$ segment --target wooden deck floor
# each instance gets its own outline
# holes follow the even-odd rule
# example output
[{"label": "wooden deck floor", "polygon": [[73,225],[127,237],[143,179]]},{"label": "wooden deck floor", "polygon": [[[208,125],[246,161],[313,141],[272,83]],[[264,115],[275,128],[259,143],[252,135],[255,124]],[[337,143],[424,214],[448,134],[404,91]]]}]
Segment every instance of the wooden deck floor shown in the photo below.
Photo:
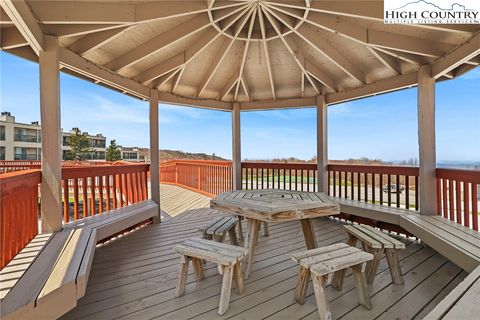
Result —
[{"label": "wooden deck floor", "polygon": [[160,189],[161,199],[160,203],[161,207],[161,210],[171,217],[173,217],[188,210],[209,207],[210,198],[201,194],[176,186],[164,184],[160,184]]},{"label": "wooden deck floor", "polygon": [[[240,296],[232,291],[230,310],[222,317],[216,315],[222,277],[218,275],[216,266],[210,263],[205,264],[205,280],[197,284],[190,269],[186,294],[180,298],[175,298],[174,293],[179,257],[173,250],[174,245],[190,237],[199,235],[197,228],[217,214],[212,210],[205,208],[191,210],[168,219],[160,224],[152,225],[98,249],[95,255],[86,294],[79,302],[78,307],[65,315],[63,319],[205,319],[229,318],[240,319],[318,319],[311,283],[309,289],[306,304],[302,306],[294,303],[293,297],[298,267],[289,257],[289,253],[306,249],[299,222],[290,222],[271,225],[269,237],[260,236],[252,276],[247,280],[244,294]],[[335,319],[420,319],[428,312],[453,288],[466,276],[465,272],[431,249],[409,240],[404,240],[408,246],[399,254],[405,285],[392,285],[386,262],[383,260],[374,283],[368,287],[374,310],[368,311],[358,305],[353,279],[348,274],[341,293],[329,287],[327,291]],[[314,219],[316,236],[320,246],[345,241],[346,237],[341,228],[342,223],[333,219]]]}]

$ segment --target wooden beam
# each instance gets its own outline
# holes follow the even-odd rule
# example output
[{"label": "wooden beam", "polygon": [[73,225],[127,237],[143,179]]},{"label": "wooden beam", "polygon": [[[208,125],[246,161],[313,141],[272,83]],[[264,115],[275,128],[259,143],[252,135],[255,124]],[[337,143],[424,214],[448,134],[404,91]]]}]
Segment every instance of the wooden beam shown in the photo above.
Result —
[{"label": "wooden beam", "polygon": [[328,173],[328,140],[327,136],[328,132],[327,127],[327,107],[324,96],[320,95],[317,98],[317,164],[317,171],[318,173],[317,178],[318,192],[322,192],[327,193],[329,188]]},{"label": "wooden beam", "polygon": [[286,99],[281,99],[269,101],[259,101],[241,102],[240,105],[241,109],[246,111],[251,110],[269,110],[278,109],[297,108],[301,108],[305,107],[310,108],[316,105],[316,97],[304,97],[306,98]]},{"label": "wooden beam", "polygon": [[432,76],[436,79],[447,73],[452,70],[469,60],[480,54],[480,31],[477,34],[451,52],[437,60],[432,64]]},{"label": "wooden beam", "polygon": [[415,86],[417,83],[417,72],[412,72],[410,73],[385,79],[369,84],[356,88],[344,91],[332,93],[326,95],[326,100],[327,104],[331,104],[343,102],[358,99],[364,97],[375,95],[397,90],[404,88]]},{"label": "wooden beam", "polygon": [[15,26],[10,26],[12,27],[1,28],[0,31],[0,46],[2,50],[7,50],[15,48],[27,46],[29,45],[28,43],[20,32]]},{"label": "wooden beam", "polygon": [[242,180],[241,157],[241,123],[240,116],[241,118],[240,103],[233,103],[232,116],[232,164],[233,186],[233,190],[242,190]]},{"label": "wooden beam", "polygon": [[307,61],[306,60],[305,67],[306,71],[313,77],[328,88],[329,88],[334,91],[338,91],[338,87],[337,82],[332,79],[329,75],[322,71],[313,64]]},{"label": "wooden beam", "polygon": [[149,110],[149,116],[150,138],[150,174],[151,194],[151,198],[158,206],[158,215],[152,219],[157,223],[161,221],[160,198],[159,179],[159,119],[158,104],[159,100],[158,97],[159,95],[157,89],[150,89]]},{"label": "wooden beam", "polygon": [[144,84],[148,84],[153,80],[166,74],[184,64],[184,54],[180,53],[158,64],[135,76],[131,79]]},{"label": "wooden beam", "polygon": [[41,224],[43,233],[56,232],[62,230],[62,191],[61,163],[62,157],[61,153],[60,98],[59,56],[57,38],[50,36],[43,37],[44,50],[40,51],[39,57],[40,73],[40,109],[42,128],[41,132],[42,138],[42,154],[41,158],[42,180],[40,191],[41,193]]},{"label": "wooden beam", "polygon": [[195,106],[201,108],[216,110],[231,111],[232,109],[232,104],[228,102],[221,101],[208,99],[198,99],[179,96],[171,93],[159,92],[159,101],[166,103],[181,105],[186,106],[190,106],[188,107]]},{"label": "wooden beam", "polygon": [[401,65],[399,61],[391,56],[388,55],[382,52],[378,51],[371,47],[367,47],[370,52],[395,76],[401,74],[402,74]]},{"label": "wooden beam", "polygon": [[33,49],[38,56],[43,49],[44,35],[42,30],[38,24],[29,7],[27,3],[23,0],[1,0],[0,5],[20,32],[24,38]]},{"label": "wooden beam", "polygon": [[69,49],[73,51],[82,56],[95,49],[101,46],[110,41],[119,35],[124,31],[130,27],[125,27],[110,29],[86,35],[69,45]]},{"label": "wooden beam", "polygon": [[263,15],[262,10],[257,10],[259,21],[262,39],[262,43],[268,72],[268,76],[273,99],[276,99],[276,95],[274,82],[270,59],[267,42],[266,39],[266,30],[265,23]]},{"label": "wooden beam", "polygon": [[77,37],[104,31],[109,30],[125,27],[125,25],[119,24],[86,24],[82,25],[68,24],[59,24],[57,25],[43,25],[46,34],[54,35],[60,38],[67,37]]},{"label": "wooden beam", "polygon": [[238,75],[238,71],[235,70],[231,77],[229,79],[225,84],[221,92],[220,91],[220,95],[218,98],[221,100],[223,100],[228,93],[230,93],[235,85],[239,80]]},{"label": "wooden beam", "polygon": [[148,99],[150,94],[150,89],[130,79],[125,78],[91,62],[85,59],[73,52],[65,48],[59,48],[59,52],[60,62],[62,66],[94,80],[102,82],[112,87],[122,91],[125,91],[134,96],[144,99]]},{"label": "wooden beam", "polygon": [[432,66],[421,66],[418,72],[418,88],[417,92],[418,98],[418,132],[419,154],[419,190],[420,214],[426,214],[433,215],[437,213],[436,206],[436,160],[435,137],[435,80],[432,74]]}]

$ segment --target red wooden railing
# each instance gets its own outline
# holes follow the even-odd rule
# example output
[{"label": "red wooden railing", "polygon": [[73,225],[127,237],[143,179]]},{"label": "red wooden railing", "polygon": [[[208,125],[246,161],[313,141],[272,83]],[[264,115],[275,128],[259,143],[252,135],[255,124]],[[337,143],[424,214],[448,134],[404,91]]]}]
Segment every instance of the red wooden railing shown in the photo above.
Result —
[{"label": "red wooden railing", "polygon": [[[31,169],[41,169],[41,161],[35,160],[0,160],[0,173],[12,172]],[[118,162],[102,161],[62,161],[62,167],[70,167],[87,166],[110,165],[115,164]]]},{"label": "red wooden railing", "polygon": [[329,164],[328,171],[330,185],[328,192],[331,195],[366,202],[418,210],[419,206],[418,195],[416,191],[418,188],[418,179],[419,171],[417,167],[357,165],[335,165]]},{"label": "red wooden railing", "polygon": [[470,228],[479,231],[479,214],[478,210],[479,206],[480,178],[480,170],[443,169],[436,169],[437,183],[437,213],[442,216]]},{"label": "red wooden railing", "polygon": [[147,179],[149,168],[149,164],[119,164],[115,165],[99,165],[88,167],[62,167],[63,207],[64,222],[76,220],[142,201],[148,199],[148,190]]},{"label": "red wooden railing", "polygon": [[160,183],[178,185],[211,197],[232,189],[232,166],[231,162],[227,161],[187,160],[174,160],[164,162],[160,164]]},{"label": "red wooden railing", "polygon": [[38,185],[41,181],[41,174],[40,170],[27,170],[25,171],[8,173],[0,175],[0,198],[1,202],[0,209],[0,222],[1,240],[0,269],[7,265],[13,257],[25,247],[38,233],[38,210],[39,206],[38,197]]}]

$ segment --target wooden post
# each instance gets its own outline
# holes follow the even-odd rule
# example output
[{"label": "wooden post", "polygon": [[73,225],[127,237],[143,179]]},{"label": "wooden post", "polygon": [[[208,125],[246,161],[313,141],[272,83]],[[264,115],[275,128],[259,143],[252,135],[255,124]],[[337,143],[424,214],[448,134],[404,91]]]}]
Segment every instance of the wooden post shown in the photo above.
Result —
[{"label": "wooden post", "polygon": [[436,160],[435,137],[435,79],[432,77],[431,66],[421,66],[418,72],[418,132],[419,154],[419,191],[420,212],[423,214],[436,214]]},{"label": "wooden post", "polygon": [[240,120],[240,103],[234,103],[232,113],[232,162],[233,182],[233,186],[234,190],[242,190],[242,180],[241,157],[241,153]]},{"label": "wooden post", "polygon": [[62,227],[61,158],[61,153],[60,100],[58,46],[57,38],[45,35],[44,40],[45,51],[41,51],[39,55],[40,77],[40,93],[42,148],[41,166],[42,172],[41,195],[41,217],[42,233],[61,231]]},{"label": "wooden post", "polygon": [[151,89],[150,92],[149,117],[150,131],[150,171],[151,193],[151,199],[159,205],[158,211],[158,215],[152,220],[156,223],[159,223],[161,219],[159,181],[159,140],[158,97],[158,91],[155,89]]},{"label": "wooden post", "polygon": [[329,185],[328,176],[328,161],[327,126],[327,106],[325,102],[325,97],[320,94],[317,98],[317,176],[318,192],[323,192],[327,193]]}]

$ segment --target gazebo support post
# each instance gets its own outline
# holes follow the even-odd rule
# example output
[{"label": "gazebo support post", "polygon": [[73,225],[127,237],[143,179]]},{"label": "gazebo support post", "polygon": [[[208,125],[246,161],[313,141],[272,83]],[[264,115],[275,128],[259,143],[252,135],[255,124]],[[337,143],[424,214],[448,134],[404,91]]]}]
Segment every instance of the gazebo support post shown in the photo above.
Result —
[{"label": "gazebo support post", "polygon": [[57,38],[53,36],[44,35],[44,44],[45,50],[39,52],[40,93],[41,125],[42,123],[41,138],[42,151],[41,160],[42,181],[41,186],[41,233],[48,233],[62,230],[62,219],[61,164],[62,154],[61,156],[60,95],[58,45]]},{"label": "gazebo support post", "polygon": [[150,176],[151,194],[151,198],[154,202],[158,204],[158,215],[153,218],[153,222],[157,223],[161,222],[160,198],[159,183],[159,125],[158,102],[159,101],[158,94],[158,90],[154,89],[150,89],[149,112],[150,138]]},{"label": "gazebo support post", "polygon": [[420,213],[431,215],[436,213],[436,158],[435,135],[435,80],[432,76],[432,69],[430,65],[420,66],[418,73],[418,132],[419,154],[419,191]]},{"label": "gazebo support post", "polygon": [[240,103],[233,103],[232,116],[232,164],[233,186],[233,190],[242,190],[242,180],[241,157],[241,153],[240,120]]},{"label": "gazebo support post", "polygon": [[327,106],[325,102],[325,98],[322,94],[317,97],[317,178],[318,192],[323,192],[327,193],[329,185],[328,176],[328,156],[327,133]]}]

